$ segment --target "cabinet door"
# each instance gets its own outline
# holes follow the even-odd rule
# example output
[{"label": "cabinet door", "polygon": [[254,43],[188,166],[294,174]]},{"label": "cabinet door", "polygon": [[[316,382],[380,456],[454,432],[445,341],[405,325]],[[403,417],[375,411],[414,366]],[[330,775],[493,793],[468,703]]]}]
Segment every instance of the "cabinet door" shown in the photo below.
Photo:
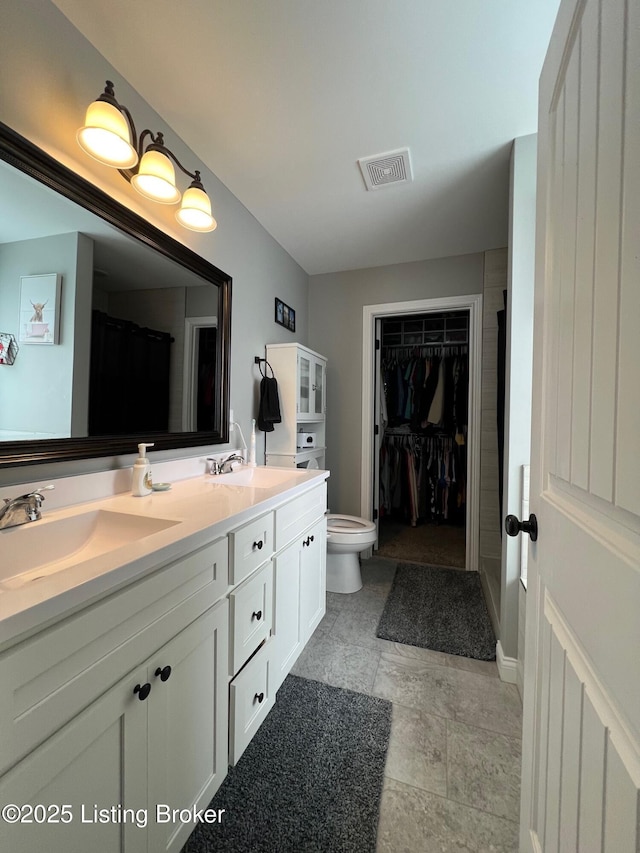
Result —
[{"label": "cabinet door", "polygon": [[[149,809],[154,811],[154,819],[149,821],[149,852],[179,851],[195,827],[192,822],[182,823],[178,820],[165,820],[169,809],[203,808],[208,804],[225,776],[228,764],[227,741],[228,714],[227,679],[228,657],[228,601],[224,600],[198,619],[166,645],[154,656],[148,670],[148,680],[153,685],[149,703]],[[154,820],[159,803],[162,809],[162,822]]]},{"label": "cabinet door", "polygon": [[311,388],[312,394],[312,410],[315,415],[323,418],[325,414],[325,382],[326,366],[323,360],[313,359],[313,379]]},{"label": "cabinet door", "polygon": [[[141,702],[134,688],[145,683],[146,671],[143,667],[121,681],[55,734],[0,779],[0,807],[9,803],[34,808],[30,823],[9,824],[0,820],[0,850],[15,853],[31,853],[37,849],[51,853],[85,853],[90,850],[110,853],[146,853],[147,779],[147,714],[150,697]],[[29,816],[26,807],[22,816]],[[40,822],[45,816],[49,822]]]},{"label": "cabinet door", "polygon": [[310,356],[299,352],[297,362],[298,360],[298,401],[297,410],[299,416],[308,416],[312,414],[311,386],[312,382],[312,361]]},{"label": "cabinet door", "polygon": [[274,692],[278,690],[282,682],[293,666],[303,647],[302,626],[300,611],[300,581],[302,550],[302,540],[296,540],[276,557],[274,562],[275,590],[273,653],[274,657],[273,666]]},{"label": "cabinet door", "polygon": [[324,518],[309,530],[303,540],[301,556],[300,610],[301,614],[303,643],[306,643],[326,612],[326,519]]}]

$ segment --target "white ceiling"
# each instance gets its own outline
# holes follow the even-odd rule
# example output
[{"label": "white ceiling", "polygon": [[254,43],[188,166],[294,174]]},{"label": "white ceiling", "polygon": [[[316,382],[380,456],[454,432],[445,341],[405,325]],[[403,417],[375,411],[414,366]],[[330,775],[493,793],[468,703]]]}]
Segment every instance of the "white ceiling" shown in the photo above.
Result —
[{"label": "white ceiling", "polygon": [[[537,82],[560,0],[180,0],[53,0],[62,11],[310,275],[480,251],[507,245],[508,162],[511,139],[537,131]],[[415,181],[367,193],[356,160],[403,147],[410,148]]]}]

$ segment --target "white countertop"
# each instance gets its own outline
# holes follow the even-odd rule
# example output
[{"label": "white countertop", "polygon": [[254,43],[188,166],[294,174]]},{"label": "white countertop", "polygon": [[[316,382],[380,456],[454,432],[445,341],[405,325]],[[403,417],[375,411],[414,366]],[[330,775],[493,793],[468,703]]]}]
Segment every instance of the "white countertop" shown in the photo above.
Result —
[{"label": "white countertop", "polygon": [[329,475],[327,470],[288,469],[292,477],[269,489],[224,484],[224,474],[217,477],[202,475],[173,483],[170,490],[141,497],[123,494],[46,512],[45,504],[41,520],[0,532],[0,561],[2,557],[2,537],[29,536],[29,528],[45,527],[55,521],[95,510],[103,510],[174,521],[171,526],[91,558],[82,560],[69,568],[37,579],[15,589],[0,581],[0,649],[108,594],[150,573],[159,567],[226,534],[231,529],[322,483]]}]

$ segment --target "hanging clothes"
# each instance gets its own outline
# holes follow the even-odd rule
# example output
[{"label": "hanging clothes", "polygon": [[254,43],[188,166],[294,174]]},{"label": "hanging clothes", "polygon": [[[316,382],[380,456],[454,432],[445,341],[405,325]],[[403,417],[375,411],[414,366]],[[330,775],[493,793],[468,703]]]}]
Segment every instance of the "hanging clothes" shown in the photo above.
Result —
[{"label": "hanging clothes", "polygon": [[422,523],[463,523],[465,516],[466,488],[466,448],[457,444],[451,437],[442,435],[420,436],[408,433],[387,433],[383,438],[380,454],[380,513],[382,517],[391,516],[400,517],[412,526]]}]

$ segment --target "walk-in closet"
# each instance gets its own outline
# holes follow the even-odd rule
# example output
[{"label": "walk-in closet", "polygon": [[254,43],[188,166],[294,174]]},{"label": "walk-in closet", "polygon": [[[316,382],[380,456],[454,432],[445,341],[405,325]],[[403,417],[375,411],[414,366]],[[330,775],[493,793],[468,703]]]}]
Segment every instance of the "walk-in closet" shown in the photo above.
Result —
[{"label": "walk-in closet", "polygon": [[461,310],[415,315],[387,317],[381,320],[378,506],[379,536],[378,555],[413,562],[464,568],[467,504],[467,447],[469,383],[469,310]]}]

